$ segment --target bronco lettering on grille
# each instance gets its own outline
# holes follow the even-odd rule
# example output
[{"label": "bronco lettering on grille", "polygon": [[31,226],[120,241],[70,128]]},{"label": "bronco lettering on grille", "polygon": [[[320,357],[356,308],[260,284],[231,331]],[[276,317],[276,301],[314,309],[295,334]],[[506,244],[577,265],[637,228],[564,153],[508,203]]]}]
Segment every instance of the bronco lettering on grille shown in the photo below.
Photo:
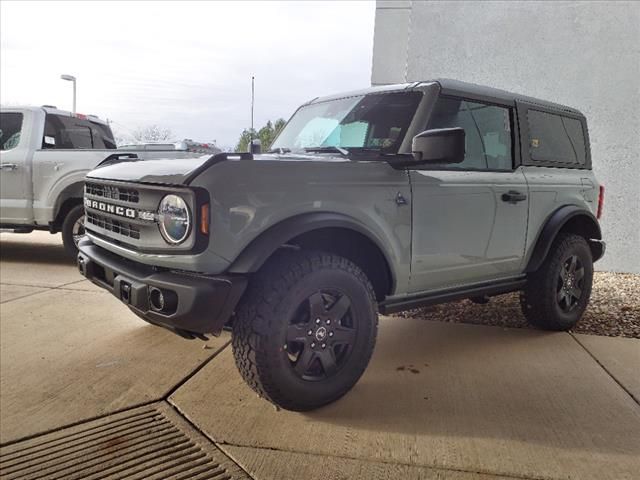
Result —
[{"label": "bronco lettering on grille", "polygon": [[85,199],[85,206],[89,208],[95,209],[100,211],[124,217],[129,218],[135,219],[137,215],[136,209],[128,208],[124,207],[103,202],[86,198]]}]

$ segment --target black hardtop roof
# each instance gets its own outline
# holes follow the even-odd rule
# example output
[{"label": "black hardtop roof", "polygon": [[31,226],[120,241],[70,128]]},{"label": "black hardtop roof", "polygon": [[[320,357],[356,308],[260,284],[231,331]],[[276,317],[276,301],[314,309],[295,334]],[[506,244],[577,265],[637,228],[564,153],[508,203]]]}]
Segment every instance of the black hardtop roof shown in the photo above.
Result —
[{"label": "black hardtop roof", "polygon": [[563,111],[577,115],[583,116],[579,110],[560,104],[503,90],[491,87],[461,81],[452,79],[434,79],[441,87],[444,94],[454,94],[462,96],[466,94],[487,99],[489,101],[493,99],[512,104],[516,101],[520,101],[536,105],[544,108]]},{"label": "black hardtop roof", "polygon": [[417,82],[375,86],[360,90],[315,98],[307,103],[312,103],[360,95],[398,91],[409,91],[430,84],[439,84],[443,95],[451,95],[476,98],[492,103],[500,103],[514,105],[516,101],[524,102],[538,106],[545,109],[560,111],[583,117],[584,116],[579,110],[564,105],[495,88],[452,79],[436,79]]}]

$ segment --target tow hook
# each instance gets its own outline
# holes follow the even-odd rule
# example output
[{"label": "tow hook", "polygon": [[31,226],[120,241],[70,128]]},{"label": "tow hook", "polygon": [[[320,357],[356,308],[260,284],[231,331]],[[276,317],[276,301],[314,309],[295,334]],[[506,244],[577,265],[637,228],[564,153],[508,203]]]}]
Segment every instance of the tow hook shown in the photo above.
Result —
[{"label": "tow hook", "polygon": [[131,285],[129,283],[122,281],[120,284],[120,297],[123,302],[129,304],[130,302]]}]

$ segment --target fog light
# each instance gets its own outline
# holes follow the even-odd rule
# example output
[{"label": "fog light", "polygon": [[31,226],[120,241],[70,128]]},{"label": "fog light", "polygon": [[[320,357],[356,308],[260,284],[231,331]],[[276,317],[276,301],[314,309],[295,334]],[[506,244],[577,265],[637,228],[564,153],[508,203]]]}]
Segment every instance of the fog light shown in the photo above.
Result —
[{"label": "fog light", "polygon": [[164,296],[161,290],[152,286],[149,290],[149,298],[150,304],[153,310],[162,311],[165,305],[165,301]]},{"label": "fog light", "polygon": [[154,287],[149,287],[149,291],[148,295],[149,299],[149,303],[152,310],[163,313],[168,314],[174,313],[177,308],[177,297],[176,293],[170,290],[165,290]]}]

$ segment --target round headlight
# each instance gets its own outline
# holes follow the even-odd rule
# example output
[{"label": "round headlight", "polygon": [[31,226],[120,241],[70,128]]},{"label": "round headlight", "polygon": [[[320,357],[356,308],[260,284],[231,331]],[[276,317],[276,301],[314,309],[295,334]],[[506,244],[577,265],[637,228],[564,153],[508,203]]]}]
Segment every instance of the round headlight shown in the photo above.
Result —
[{"label": "round headlight", "polygon": [[184,241],[190,233],[191,219],[189,210],[185,201],[178,195],[171,194],[164,197],[160,203],[159,210],[159,224],[160,230],[165,240],[171,244],[178,244]]}]

